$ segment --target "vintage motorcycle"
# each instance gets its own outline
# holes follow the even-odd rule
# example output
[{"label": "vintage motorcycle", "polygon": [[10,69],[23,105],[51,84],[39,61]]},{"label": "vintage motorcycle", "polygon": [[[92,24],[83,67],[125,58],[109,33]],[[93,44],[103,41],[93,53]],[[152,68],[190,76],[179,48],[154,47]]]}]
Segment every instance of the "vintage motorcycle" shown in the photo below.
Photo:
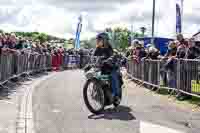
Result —
[{"label": "vintage motorcycle", "polygon": [[[122,84],[123,86],[122,74],[120,71],[120,66],[118,62],[120,62],[120,59],[116,55],[106,60],[104,60],[104,57],[95,57],[91,58],[92,60],[89,65],[88,65],[84,68],[86,80],[86,82],[83,88],[83,95],[84,101],[86,105],[90,112],[95,113],[93,114],[98,114],[102,112],[106,106],[113,105],[116,107],[120,104],[122,97]],[[116,69],[118,72],[120,84],[120,88],[118,91],[119,96],[119,100],[115,101],[112,95],[112,84],[111,79],[112,81],[111,73],[112,69]]]}]

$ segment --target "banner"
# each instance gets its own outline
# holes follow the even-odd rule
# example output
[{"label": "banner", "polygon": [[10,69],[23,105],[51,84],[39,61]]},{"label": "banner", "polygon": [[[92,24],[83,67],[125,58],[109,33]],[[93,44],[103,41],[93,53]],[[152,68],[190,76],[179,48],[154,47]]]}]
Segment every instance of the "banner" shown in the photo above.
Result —
[{"label": "banner", "polygon": [[177,3],[176,6],[176,33],[181,33],[182,32],[182,28],[181,17],[181,12],[180,7]]},{"label": "banner", "polygon": [[81,17],[80,15],[79,20],[77,27],[76,35],[75,44],[75,48],[78,49],[80,48],[80,35],[82,28],[82,15]]},{"label": "banner", "polygon": [[176,31],[177,35],[178,33],[182,33],[182,22],[183,8],[183,0],[178,0],[176,3]]}]

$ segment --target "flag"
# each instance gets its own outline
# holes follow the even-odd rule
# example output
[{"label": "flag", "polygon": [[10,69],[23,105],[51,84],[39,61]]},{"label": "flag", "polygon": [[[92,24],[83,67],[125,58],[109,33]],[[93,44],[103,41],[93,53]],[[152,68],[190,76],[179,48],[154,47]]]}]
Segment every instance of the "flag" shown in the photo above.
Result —
[{"label": "flag", "polygon": [[182,27],[181,18],[181,14],[180,7],[177,3],[176,5],[176,33],[181,33]]},{"label": "flag", "polygon": [[76,33],[75,46],[76,49],[80,48],[80,35],[82,28],[82,15],[81,17],[80,15],[79,20],[77,27]]},{"label": "flag", "polygon": [[183,0],[180,0],[176,2],[176,32],[177,34],[182,32],[182,22],[183,8]]}]

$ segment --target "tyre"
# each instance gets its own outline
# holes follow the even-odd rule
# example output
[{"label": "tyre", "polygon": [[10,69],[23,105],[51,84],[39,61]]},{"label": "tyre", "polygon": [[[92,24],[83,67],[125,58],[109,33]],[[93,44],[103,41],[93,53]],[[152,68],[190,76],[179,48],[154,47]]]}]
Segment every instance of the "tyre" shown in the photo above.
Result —
[{"label": "tyre", "polygon": [[[90,112],[94,113],[95,114],[99,114],[104,110],[105,104],[105,96],[103,88],[100,82],[96,79],[89,79],[91,80],[87,80],[84,86],[83,91],[83,95],[84,101],[86,105]],[[97,107],[93,105],[92,106],[92,102],[100,104],[99,105],[98,107]],[[92,95],[88,94],[88,92],[91,88],[92,90]]]}]

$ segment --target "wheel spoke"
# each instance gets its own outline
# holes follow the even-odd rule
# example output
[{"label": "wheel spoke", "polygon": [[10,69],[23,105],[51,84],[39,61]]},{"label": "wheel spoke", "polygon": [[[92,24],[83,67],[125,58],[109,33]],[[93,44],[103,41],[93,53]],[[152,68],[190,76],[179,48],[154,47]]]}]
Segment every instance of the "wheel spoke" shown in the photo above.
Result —
[{"label": "wheel spoke", "polygon": [[104,101],[104,96],[103,91],[100,87],[99,89],[98,86],[96,84],[92,83],[90,85],[89,83],[88,90],[89,94],[87,94],[88,98],[88,100],[91,106],[96,110],[98,110],[102,108]]}]

